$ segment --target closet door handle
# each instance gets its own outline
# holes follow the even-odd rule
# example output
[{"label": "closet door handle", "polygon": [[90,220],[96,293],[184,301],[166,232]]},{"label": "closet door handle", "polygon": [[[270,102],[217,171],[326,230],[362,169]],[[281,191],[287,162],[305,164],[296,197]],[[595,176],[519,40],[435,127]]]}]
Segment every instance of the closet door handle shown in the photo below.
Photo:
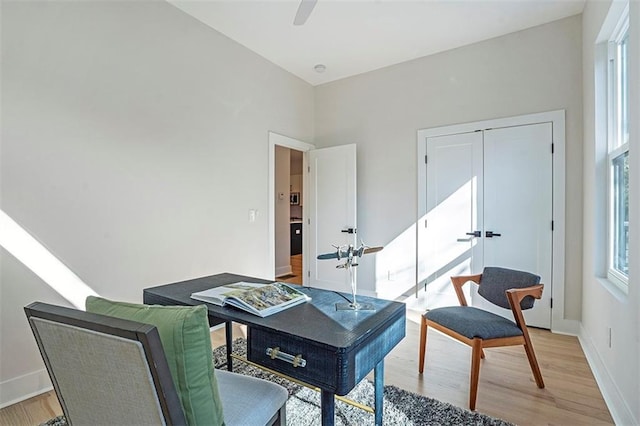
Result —
[{"label": "closet door handle", "polygon": [[502,235],[500,233],[496,233],[492,231],[486,231],[485,233],[485,237],[487,238],[498,237]]},{"label": "closet door handle", "polygon": [[459,238],[458,237],[457,242],[469,242],[473,240],[473,238],[477,238],[481,237],[481,231],[474,231],[472,232],[466,232],[465,234],[471,237],[466,238]]}]

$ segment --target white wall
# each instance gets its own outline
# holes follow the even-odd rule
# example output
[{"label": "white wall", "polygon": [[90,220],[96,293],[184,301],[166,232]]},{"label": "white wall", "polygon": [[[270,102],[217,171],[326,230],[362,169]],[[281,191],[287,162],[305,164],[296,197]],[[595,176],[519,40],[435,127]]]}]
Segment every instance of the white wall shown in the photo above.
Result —
[{"label": "white wall", "polygon": [[[607,2],[588,2],[584,18],[571,18],[318,87],[313,88],[164,2],[21,3],[4,1],[2,6],[2,127],[0,157],[0,208],[24,226],[100,294],[118,299],[140,301],[143,287],[224,271],[271,277],[274,263],[268,257],[268,130],[311,141],[321,147],[354,142],[358,144],[359,234],[371,245],[384,244],[387,255],[360,262],[360,285],[380,292],[413,283],[416,196],[415,141],[417,129],[566,108],[567,142],[567,240],[565,312],[570,319],[583,319],[582,337],[607,393],[619,397],[617,418],[639,424],[638,393],[640,294],[637,288],[640,264],[631,262],[632,291],[627,299],[616,298],[596,279],[594,256],[598,243],[593,234],[598,202],[594,184],[593,41],[608,7]],[[46,375],[21,309],[33,299],[62,304],[65,300],[8,254],[0,249],[0,406],[46,386]],[[631,149],[632,194],[640,193],[640,154]],[[631,258],[638,258],[640,226],[631,227]],[[640,20],[638,2],[632,0],[632,27],[637,41]],[[605,323],[614,326],[614,348],[604,345]],[[634,80],[632,114],[640,118],[638,82]],[[638,198],[631,200],[632,222],[640,223]],[[632,120],[632,146],[637,146],[640,119]],[[248,209],[258,209],[257,221],[248,223]],[[638,42],[632,74],[638,76]],[[584,90],[584,156],[583,151],[582,95]]]},{"label": "white wall", "polygon": [[359,267],[359,286],[389,296],[415,284],[415,231],[413,227],[416,214],[416,134],[418,129],[562,109],[566,110],[566,225],[565,314],[567,319],[579,320],[581,307],[582,253],[574,248],[582,246],[582,146],[581,17],[575,16],[548,24],[320,86],[316,90],[315,145],[321,147],[357,142],[358,158],[358,234],[370,245],[386,245],[373,261],[364,258]]},{"label": "white wall", "polygon": [[[144,287],[226,271],[273,278],[273,262],[268,260],[268,130],[307,140],[313,139],[313,87],[164,2],[2,2],[2,138],[0,166],[1,209],[27,229],[101,296],[140,302]],[[3,250],[0,292],[0,406],[43,387],[42,364],[21,308],[31,301],[63,302],[59,296]],[[249,224],[248,209],[258,209],[257,221]]]},{"label": "white wall", "polygon": [[[640,248],[640,203],[635,195],[640,194],[640,154],[637,148],[640,144],[640,92],[639,88],[640,34],[640,3],[631,0],[630,27],[630,76],[637,76],[630,79],[630,111],[631,115],[630,142],[630,253],[629,294],[625,295],[606,282],[604,260],[606,244],[604,222],[606,215],[605,183],[606,170],[602,155],[606,155],[606,141],[596,136],[605,122],[596,120],[596,93],[599,101],[605,102],[603,91],[595,92],[597,72],[607,65],[601,62],[607,58],[597,58],[596,42],[610,7],[611,1],[588,1],[583,16],[584,144],[584,195],[583,296],[581,341],[605,398],[617,424],[640,424],[640,357],[638,332],[640,309],[640,265],[637,261]],[[612,344],[609,348],[609,328],[611,328]],[[600,68],[593,66],[599,62]]]}]

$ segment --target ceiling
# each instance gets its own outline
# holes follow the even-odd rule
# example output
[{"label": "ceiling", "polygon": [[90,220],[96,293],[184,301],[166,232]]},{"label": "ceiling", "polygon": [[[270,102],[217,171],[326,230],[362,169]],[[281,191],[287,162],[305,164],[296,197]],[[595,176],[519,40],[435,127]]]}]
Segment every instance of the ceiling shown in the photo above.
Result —
[{"label": "ceiling", "polygon": [[[318,0],[306,23],[299,26],[292,25],[301,0],[167,0],[172,4],[244,46],[313,85],[321,84],[517,31],[581,13],[584,6],[584,0]],[[314,66],[318,64],[326,65],[324,73],[315,72]]]}]

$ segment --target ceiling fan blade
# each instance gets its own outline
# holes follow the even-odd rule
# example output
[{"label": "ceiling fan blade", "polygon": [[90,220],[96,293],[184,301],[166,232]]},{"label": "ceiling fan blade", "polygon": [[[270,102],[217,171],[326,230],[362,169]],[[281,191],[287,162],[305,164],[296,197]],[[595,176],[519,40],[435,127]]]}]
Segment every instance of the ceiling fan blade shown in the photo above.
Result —
[{"label": "ceiling fan blade", "polygon": [[318,0],[301,0],[300,4],[294,19],[294,25],[302,25],[306,22],[315,6]]}]

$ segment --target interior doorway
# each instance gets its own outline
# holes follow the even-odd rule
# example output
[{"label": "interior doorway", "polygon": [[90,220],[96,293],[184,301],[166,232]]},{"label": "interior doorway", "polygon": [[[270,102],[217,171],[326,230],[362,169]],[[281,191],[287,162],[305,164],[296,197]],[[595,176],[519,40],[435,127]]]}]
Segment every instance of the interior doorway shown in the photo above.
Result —
[{"label": "interior doorway", "polygon": [[[303,152],[298,150],[284,147],[277,147],[277,151],[284,150],[282,154],[284,165],[276,159],[276,177],[281,176],[286,182],[276,182],[276,187],[289,187],[284,199],[284,210],[281,214],[288,217],[289,223],[283,227],[283,232],[276,232],[276,259],[281,259],[285,264],[276,266],[276,270],[285,271],[275,276],[279,281],[301,285],[303,284],[302,270],[303,248],[303,224],[305,199],[303,169]],[[287,156],[289,164],[287,168],[286,161]],[[281,166],[285,170],[278,170]],[[282,256],[277,256],[279,251]],[[278,208],[275,213],[278,214]]]},{"label": "interior doorway", "polygon": [[[349,144],[317,149],[313,145],[285,136],[269,131],[268,215],[269,247],[268,260],[274,272],[273,277],[282,277],[293,273],[294,264],[291,263],[291,202],[302,204],[302,209],[292,211],[302,213],[302,251],[301,255],[302,285],[344,291],[348,291],[351,287],[349,275],[336,268],[334,262],[318,261],[317,256],[343,245],[356,244],[355,236],[356,222],[356,144]],[[291,182],[291,150],[302,152],[302,171],[299,194],[292,194],[293,185]],[[276,250],[280,256],[276,261]]]},{"label": "interior doorway", "polygon": [[304,264],[306,242],[304,228],[306,183],[302,173],[306,168],[306,157],[304,153],[314,148],[313,145],[269,131],[269,210],[270,214],[269,227],[269,237],[271,249],[269,252],[270,262],[273,267],[273,275],[277,280],[297,284],[305,285]]}]

